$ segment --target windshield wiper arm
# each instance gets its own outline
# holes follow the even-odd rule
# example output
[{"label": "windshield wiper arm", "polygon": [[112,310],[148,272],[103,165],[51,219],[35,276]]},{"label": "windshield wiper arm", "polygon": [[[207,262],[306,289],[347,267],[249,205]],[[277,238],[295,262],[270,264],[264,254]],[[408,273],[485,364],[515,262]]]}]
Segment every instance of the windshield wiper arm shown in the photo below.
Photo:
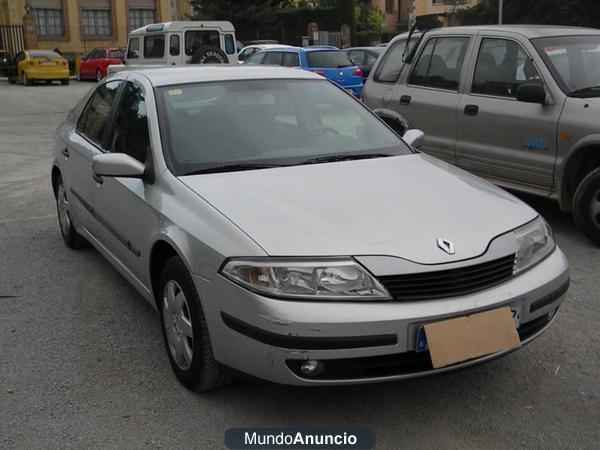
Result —
[{"label": "windshield wiper arm", "polygon": [[301,165],[308,164],[314,164],[332,162],[346,161],[355,160],[376,158],[394,156],[396,156],[392,154],[382,153],[373,153],[369,154],[341,154],[329,155],[318,157],[310,158],[300,163]]},{"label": "windshield wiper arm", "polygon": [[195,170],[187,172],[182,175],[191,175],[211,173],[227,172],[240,171],[262,169],[280,167],[285,166],[281,164],[250,163],[239,163],[235,164],[231,164]]},{"label": "windshield wiper arm", "polygon": [[574,90],[569,93],[569,95],[572,95],[576,96],[585,94],[596,91],[600,91],[600,85],[598,86],[594,86],[586,87]]}]

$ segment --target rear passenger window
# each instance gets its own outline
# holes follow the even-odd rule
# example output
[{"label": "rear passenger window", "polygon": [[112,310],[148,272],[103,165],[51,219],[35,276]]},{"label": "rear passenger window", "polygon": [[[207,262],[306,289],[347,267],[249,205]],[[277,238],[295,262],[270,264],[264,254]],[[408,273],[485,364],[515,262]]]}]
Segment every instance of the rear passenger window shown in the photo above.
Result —
[{"label": "rear passenger window", "polygon": [[77,126],[77,130],[98,144],[102,144],[107,122],[121,81],[112,81],[98,87],[88,102],[81,115]]},{"label": "rear passenger window", "polygon": [[282,61],[283,53],[281,52],[268,52],[265,57],[263,64],[270,65],[282,65]]},{"label": "rear passenger window", "polygon": [[122,99],[115,115],[114,128],[110,149],[116,153],[124,153],[129,155],[143,163],[145,162],[150,142],[145,100],[143,92],[140,87],[131,82],[127,82],[123,92]]},{"label": "rear passenger window", "polygon": [[410,77],[409,84],[451,90],[458,90],[462,65],[469,41],[469,37],[443,37],[441,38],[433,38],[428,41],[420,56]]},{"label": "rear passenger window", "polygon": [[[402,57],[406,44],[406,39],[402,40],[399,40],[392,44],[390,48],[388,48],[376,70],[374,77],[375,81],[387,83],[395,83],[398,79],[400,73],[404,63]],[[417,39],[411,39],[411,47],[415,45]]]},{"label": "rear passenger window", "polygon": [[185,32],[185,55],[191,56],[199,49],[206,46],[210,46],[220,48],[220,39],[219,32],[215,30],[191,30]]},{"label": "rear passenger window", "polygon": [[253,54],[246,59],[246,64],[261,64],[262,61],[265,55],[266,54],[262,52],[258,52]]},{"label": "rear passenger window", "polygon": [[542,79],[528,55],[518,43],[505,39],[484,38],[481,44],[477,60],[471,92],[480,94],[516,98],[517,88],[524,83],[535,83],[543,85]]},{"label": "rear passenger window", "polygon": [[180,53],[180,39],[179,35],[175,34],[174,34],[170,36],[169,43],[169,54],[172,56],[178,56]]},{"label": "rear passenger window", "polygon": [[297,53],[290,52],[287,52],[283,53],[283,65],[287,67],[300,67],[299,56]]},{"label": "rear passenger window", "polygon": [[145,36],[144,41],[144,58],[160,58],[164,57],[165,51],[165,36],[162,34],[158,35],[151,35]]}]

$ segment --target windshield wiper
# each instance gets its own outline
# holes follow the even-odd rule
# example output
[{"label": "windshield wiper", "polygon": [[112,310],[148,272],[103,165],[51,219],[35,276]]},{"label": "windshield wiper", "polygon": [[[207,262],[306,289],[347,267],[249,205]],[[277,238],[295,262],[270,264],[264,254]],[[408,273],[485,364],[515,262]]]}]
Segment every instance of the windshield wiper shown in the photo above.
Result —
[{"label": "windshield wiper", "polygon": [[302,165],[309,164],[314,164],[332,162],[346,161],[355,160],[376,158],[393,156],[397,156],[396,155],[384,153],[374,153],[370,154],[342,154],[330,155],[318,157],[310,158],[298,164]]},{"label": "windshield wiper", "polygon": [[228,172],[239,171],[252,170],[281,167],[285,166],[281,164],[250,163],[240,163],[236,164],[231,164],[195,170],[187,172],[182,175],[191,175],[211,173]]},{"label": "windshield wiper", "polygon": [[570,96],[584,96],[584,94],[587,94],[596,91],[600,91],[600,85],[598,86],[594,86],[586,87],[574,90],[569,93]]}]

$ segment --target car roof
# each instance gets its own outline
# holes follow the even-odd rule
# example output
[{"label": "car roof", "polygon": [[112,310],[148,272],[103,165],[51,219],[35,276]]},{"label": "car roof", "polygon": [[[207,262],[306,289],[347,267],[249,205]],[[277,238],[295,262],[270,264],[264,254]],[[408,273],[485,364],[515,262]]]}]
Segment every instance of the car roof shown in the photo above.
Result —
[{"label": "car roof", "polygon": [[[569,26],[551,25],[525,25],[517,24],[515,25],[485,25],[463,26],[435,28],[427,30],[427,34],[451,34],[470,33],[479,34],[483,32],[500,32],[518,34],[530,39],[543,37],[562,36],[585,35],[600,35],[600,29]],[[395,37],[393,41],[407,37],[408,33],[405,32]],[[413,36],[419,36],[424,30],[417,30]]]},{"label": "car roof", "polygon": [[230,64],[216,65],[205,65],[186,67],[178,66],[147,69],[136,69],[128,71],[115,73],[115,77],[125,73],[136,73],[141,75],[148,79],[153,86],[163,86],[180,84],[210,82],[215,81],[224,81],[270,79],[306,79],[323,80],[322,77],[311,72],[297,69],[277,66],[249,65],[228,65]]},{"label": "car roof", "polygon": [[[149,24],[131,31],[128,35],[142,35],[148,33],[160,32],[177,31],[205,28],[219,28],[224,32],[235,32],[234,27],[232,23],[228,21],[174,21],[170,22],[166,22]],[[149,27],[150,31],[147,31]]]},{"label": "car roof", "polygon": [[385,50],[385,48],[383,47],[369,46],[363,46],[361,47],[355,47],[345,48],[341,50],[344,51],[344,52],[354,50],[368,50],[377,52],[381,52]]}]

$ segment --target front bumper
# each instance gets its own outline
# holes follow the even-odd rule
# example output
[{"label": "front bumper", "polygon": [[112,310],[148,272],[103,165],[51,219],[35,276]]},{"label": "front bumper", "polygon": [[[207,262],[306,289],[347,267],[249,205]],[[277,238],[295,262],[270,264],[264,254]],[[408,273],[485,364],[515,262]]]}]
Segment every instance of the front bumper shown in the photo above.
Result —
[{"label": "front bumper", "polygon": [[[259,378],[282,384],[302,385],[368,383],[415,377],[462,368],[500,356],[511,351],[500,352],[439,369],[432,369],[428,353],[415,353],[416,331],[422,324],[508,305],[521,307],[521,315],[519,331],[522,345],[528,343],[544,331],[552,321],[559,306],[565,299],[569,281],[568,263],[559,248],[534,268],[504,283],[476,293],[447,299],[405,302],[337,302],[276,300],[249,292],[221,276],[209,280],[193,275],[207,320],[215,358],[224,365]],[[308,359],[316,359],[324,362],[325,369],[321,375],[311,378],[302,375],[299,369],[301,362]]]}]

